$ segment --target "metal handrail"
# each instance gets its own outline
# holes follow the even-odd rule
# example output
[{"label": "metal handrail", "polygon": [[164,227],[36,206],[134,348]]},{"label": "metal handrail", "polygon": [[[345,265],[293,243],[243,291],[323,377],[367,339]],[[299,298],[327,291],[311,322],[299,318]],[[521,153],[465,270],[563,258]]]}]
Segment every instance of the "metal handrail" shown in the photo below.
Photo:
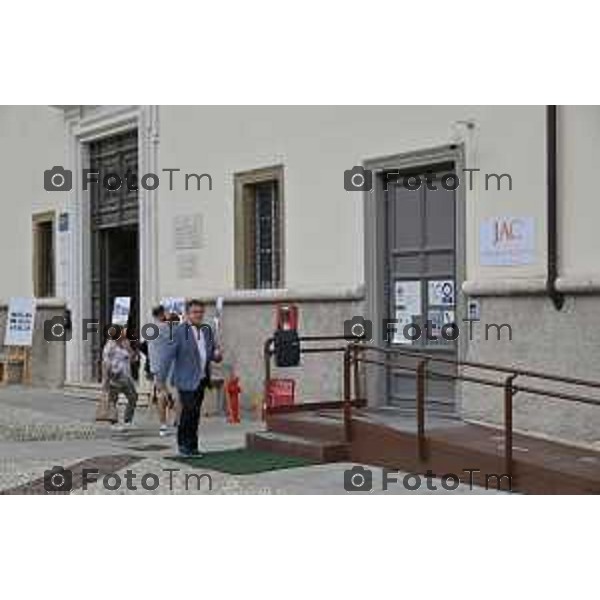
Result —
[{"label": "metal handrail", "polygon": [[[550,374],[539,371],[473,361],[463,361],[442,356],[397,348],[387,348],[358,341],[348,341],[344,335],[328,335],[324,336],[299,336],[300,342],[329,342],[345,340],[346,344],[314,348],[300,348],[300,353],[320,353],[343,352],[343,399],[341,403],[335,402],[327,403],[333,407],[342,406],[345,436],[347,443],[352,441],[352,407],[367,401],[361,392],[359,364],[370,364],[415,373],[417,390],[416,399],[417,439],[419,459],[427,460],[427,443],[425,431],[425,405],[426,383],[428,377],[463,381],[491,387],[502,388],[504,392],[504,438],[506,475],[512,478],[513,468],[512,448],[513,444],[513,401],[515,393],[520,392],[560,399],[596,406],[600,406],[600,399],[525,385],[515,384],[516,377],[524,377],[576,386],[600,389],[600,381],[596,381]],[[461,373],[443,373],[430,369],[429,365],[435,363],[449,364],[459,368],[466,367],[505,375],[503,382]],[[271,337],[264,344],[265,377],[264,406],[267,412],[267,388],[271,375],[271,360],[274,353],[272,346],[275,338]],[[413,358],[418,362],[413,367],[392,360],[403,357]],[[370,351],[386,356],[382,361],[364,355]]]},{"label": "metal handrail", "polygon": [[[569,400],[589,405],[600,406],[600,398],[589,397],[537,388],[528,386],[519,385],[513,385],[515,392],[518,391],[560,399]],[[497,381],[459,374],[444,373],[428,370],[427,373],[429,377],[445,379],[462,380],[469,382],[496,387],[503,387],[504,383]],[[380,361],[364,358],[359,358],[358,361],[367,364],[371,364],[388,367],[396,368],[400,371],[405,371],[415,373],[418,367],[412,367],[390,361]],[[515,376],[526,376],[517,369],[511,371],[507,371],[503,368],[498,370],[504,373],[509,373]],[[428,362],[436,360],[426,356],[425,361]],[[572,385],[579,385],[567,380],[563,382]],[[452,361],[451,363],[460,366],[464,366],[459,362]],[[551,376],[553,381],[558,381],[555,376]],[[447,363],[449,361],[445,360],[443,362]]]},{"label": "metal handrail", "polygon": [[[462,376],[436,372],[428,370],[427,375],[434,377],[453,379],[463,379],[470,382],[499,387],[503,387],[504,383],[468,376]],[[391,361],[379,361],[371,359],[359,358],[358,362],[394,368],[400,371],[404,371],[412,373],[416,373],[418,367],[408,367],[403,365],[401,366]]]},{"label": "metal handrail", "polygon": [[[364,344],[360,343],[359,346],[364,349],[376,351],[381,353],[401,355],[451,364],[461,367],[469,367],[506,373],[516,373],[521,376],[533,378],[538,378],[575,385],[600,389],[600,381],[596,381],[550,374],[528,369],[523,369],[515,367],[509,367],[488,363],[472,361],[464,361],[408,350],[387,348],[370,344]],[[351,342],[353,345],[357,342]]]},{"label": "metal handrail", "polygon": [[[570,385],[600,389],[600,382],[570,377],[548,374],[537,371],[470,361],[462,361],[435,355],[393,348],[384,348],[370,344],[352,342],[354,368],[358,369],[358,363],[378,365],[415,373],[417,381],[416,407],[417,417],[417,437],[419,458],[424,461],[427,457],[425,430],[425,389],[427,377],[441,378],[464,381],[494,387],[501,387],[504,391],[504,437],[506,474],[512,478],[513,468],[512,448],[513,444],[513,398],[518,391],[548,397],[567,400],[600,407],[600,399],[524,385],[513,383],[518,376],[533,378]],[[507,375],[502,382],[461,374],[444,373],[428,370],[428,365],[435,362],[454,365],[458,368],[463,367],[492,371]],[[413,367],[387,360],[391,357],[406,357],[418,359],[417,365]],[[373,351],[385,355],[385,360],[373,360],[362,355],[367,351]]]},{"label": "metal handrail", "polygon": [[[316,335],[312,336],[299,336],[299,342],[338,342],[343,340],[346,344],[342,345],[330,346],[318,348],[306,348],[300,347],[301,354],[322,353],[346,353],[348,346],[348,340],[346,336],[342,335]],[[271,360],[274,353],[273,345],[274,341],[274,337],[269,337],[265,342],[263,348],[264,370],[263,407],[262,411],[263,417],[270,412],[267,399],[268,393],[268,383],[271,378],[272,369],[271,366]],[[312,403],[307,405],[307,409],[313,409],[324,404],[322,403]],[[341,406],[341,400],[336,403]],[[333,401],[330,405],[337,404]],[[315,406],[310,405],[315,404]]]}]

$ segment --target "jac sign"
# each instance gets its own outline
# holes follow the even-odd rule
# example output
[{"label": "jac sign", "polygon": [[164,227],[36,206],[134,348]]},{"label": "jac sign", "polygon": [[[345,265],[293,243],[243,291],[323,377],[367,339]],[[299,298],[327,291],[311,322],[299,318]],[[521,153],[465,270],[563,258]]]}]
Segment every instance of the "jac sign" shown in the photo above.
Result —
[{"label": "jac sign", "polygon": [[535,262],[535,221],[533,217],[494,217],[480,222],[480,264],[487,266],[504,266],[527,265]]}]

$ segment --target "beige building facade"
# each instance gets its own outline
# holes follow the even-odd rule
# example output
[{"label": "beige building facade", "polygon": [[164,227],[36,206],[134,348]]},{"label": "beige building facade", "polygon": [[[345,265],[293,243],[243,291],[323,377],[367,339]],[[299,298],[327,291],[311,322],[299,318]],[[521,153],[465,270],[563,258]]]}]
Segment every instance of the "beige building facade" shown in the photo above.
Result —
[{"label": "beige building facade", "polygon": [[[549,213],[548,109],[543,106],[21,106],[0,108],[1,234],[2,241],[0,295],[4,308],[12,296],[39,296],[33,356],[34,381],[41,385],[81,384],[95,380],[93,340],[83,341],[84,319],[94,318],[133,281],[139,321],[149,321],[151,308],[165,297],[225,298],[223,341],[229,362],[240,372],[246,405],[262,390],[262,345],[274,328],[276,303],[293,301],[299,305],[301,333],[311,335],[343,335],[345,322],[359,316],[372,321],[374,342],[388,345],[383,319],[419,315],[438,322],[436,343],[401,344],[448,353],[457,358],[528,367],[555,373],[597,379],[600,344],[595,332],[599,323],[600,270],[598,266],[600,205],[589,179],[600,159],[600,108],[593,106],[559,106],[557,111],[556,212]],[[522,396],[515,403],[515,427],[587,443],[600,441],[598,409]],[[306,356],[303,369],[291,370],[303,399],[330,399],[341,396],[339,360]],[[85,169],[134,164],[139,175],[156,174],[134,194],[97,195]],[[470,420],[498,421],[502,399],[472,386],[458,386],[450,391],[449,411]],[[411,388],[385,374],[370,374],[370,404],[406,408]],[[63,344],[44,340],[43,321],[68,309],[72,324],[72,340]],[[58,166],[72,172],[72,189],[46,191],[43,172]],[[345,171],[365,166],[373,176],[371,189],[346,189]],[[439,325],[457,323],[461,332],[457,342],[439,344]],[[549,296],[549,264],[554,256],[557,274],[554,288],[563,301],[559,310]],[[451,290],[444,300],[431,299],[449,281]],[[470,332],[462,319],[477,316]],[[510,325],[497,333],[485,324]],[[118,195],[120,205],[106,209]]]}]

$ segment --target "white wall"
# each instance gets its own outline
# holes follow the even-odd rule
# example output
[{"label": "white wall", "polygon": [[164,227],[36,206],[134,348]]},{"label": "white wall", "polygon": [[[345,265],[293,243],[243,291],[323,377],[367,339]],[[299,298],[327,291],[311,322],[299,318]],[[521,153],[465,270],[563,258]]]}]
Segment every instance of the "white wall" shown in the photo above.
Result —
[{"label": "white wall", "polygon": [[[159,284],[161,294],[210,294],[233,290],[234,273],[233,206],[233,176],[236,172],[284,163],[286,232],[285,285],[296,291],[341,291],[355,288],[363,282],[363,195],[346,192],[343,188],[343,170],[369,159],[435,147],[458,140],[456,121],[473,120],[477,126],[473,136],[467,136],[467,165],[481,168],[482,172],[511,173],[514,188],[484,191],[481,177],[476,192],[467,192],[467,279],[480,281],[545,278],[545,243],[546,199],[544,107],[408,107],[404,106],[364,107],[182,107],[160,106],[159,167],[177,167],[184,172],[211,173],[214,185],[213,191],[183,191],[183,177],[176,179],[174,191],[169,191],[165,174],[159,192]],[[62,109],[44,106],[0,107],[0,205],[3,211],[0,228],[2,242],[0,298],[32,293],[31,214],[65,208],[64,194],[43,190],[43,170],[65,162],[65,133]],[[559,189],[560,213],[560,278],[600,279],[596,258],[600,243],[596,225],[600,215],[600,202],[591,181],[600,157],[600,107],[560,107]],[[520,267],[486,267],[479,265],[479,221],[487,216],[531,215],[536,218],[536,264]],[[173,216],[203,212],[206,241],[204,249],[197,252],[199,275],[195,280],[178,279],[173,241]]]},{"label": "white wall", "polygon": [[600,106],[566,106],[559,109],[559,150],[558,154],[559,172],[558,182],[559,198],[559,220],[561,234],[559,238],[559,270],[561,278],[575,282],[579,280],[591,280],[600,283],[600,265],[598,258],[600,247],[600,237],[598,233],[598,223],[600,223],[600,193],[595,185],[600,163]]},{"label": "white wall", "polygon": [[0,206],[2,213],[0,220],[0,299],[6,301],[10,296],[33,295],[32,259],[32,214],[54,210],[59,211],[65,206],[65,194],[58,192],[48,192],[43,189],[43,170],[65,163],[64,122],[62,110],[45,106],[1,106],[0,112]]},{"label": "white wall", "polygon": [[[545,276],[545,182],[544,107],[409,107],[405,106],[331,107],[199,107],[165,106],[160,108],[160,167],[179,168],[184,172],[211,173],[214,185],[212,192],[183,191],[183,184],[171,192],[163,185],[160,191],[160,287],[162,294],[209,294],[232,290],[234,281],[233,208],[233,175],[237,172],[280,164],[285,165],[285,190],[286,240],[285,285],[296,291],[327,290],[331,291],[352,289],[363,283],[363,195],[346,192],[343,187],[343,172],[354,165],[378,157],[437,147],[457,141],[457,121],[473,119],[478,126],[472,139],[468,140],[468,164],[487,173],[510,173],[514,188],[468,193],[468,278],[537,278]],[[520,267],[481,267],[478,263],[478,219],[503,215],[536,217],[536,263]],[[173,215],[200,212],[205,215],[206,247],[197,253],[201,271],[196,281],[177,280],[172,221]]]}]

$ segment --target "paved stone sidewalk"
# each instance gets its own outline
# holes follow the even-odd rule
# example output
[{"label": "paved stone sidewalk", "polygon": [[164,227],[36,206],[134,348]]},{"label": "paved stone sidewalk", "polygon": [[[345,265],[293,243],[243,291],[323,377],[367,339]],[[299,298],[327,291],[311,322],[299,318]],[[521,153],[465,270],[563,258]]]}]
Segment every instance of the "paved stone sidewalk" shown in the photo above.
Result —
[{"label": "paved stone sidewalk", "polygon": [[[98,482],[89,485],[87,490],[73,489],[72,494],[346,494],[344,487],[344,472],[355,465],[342,463],[287,469],[245,476],[233,476],[209,470],[200,470],[170,459],[175,453],[175,439],[173,435],[163,438],[159,437],[156,415],[151,409],[139,409],[136,414],[136,428],[124,433],[116,433],[106,426],[96,426],[94,422],[95,405],[93,401],[66,396],[61,393],[21,388],[0,388],[0,431],[12,433],[20,429],[58,427],[55,439],[42,436],[36,438],[0,437],[0,492],[14,491],[26,494],[20,486],[37,481],[37,487],[28,493],[43,493],[43,472],[58,466],[67,468],[74,465],[73,479],[81,482],[81,472],[83,467],[98,466],[101,474]],[[262,428],[262,423],[248,419],[237,425],[228,425],[222,417],[204,418],[201,427],[201,443],[207,451],[223,450],[243,447],[246,433]],[[372,468],[373,494],[433,494],[498,493],[464,485],[453,491],[444,490],[439,479],[435,480],[436,490],[427,489],[424,477],[419,490],[411,491],[402,486],[403,472],[397,475],[399,483],[391,484],[389,491],[382,491],[382,469]],[[108,490],[103,483],[103,474],[116,473],[122,481],[120,489]],[[159,483],[156,489],[144,489],[140,481],[145,474],[156,475]],[[126,473],[129,469],[134,474],[137,490],[127,489]],[[72,437],[64,434],[69,429],[92,432],[88,436]],[[156,480],[150,476],[145,487],[153,488]],[[113,476],[108,485],[115,486],[117,480]]]},{"label": "paved stone sidewalk", "polygon": [[95,407],[93,402],[85,402],[76,398],[71,398],[58,391],[53,391],[17,386],[0,387],[0,443],[4,441],[31,441],[40,440],[88,438],[94,437],[95,431],[93,420]]},{"label": "paved stone sidewalk", "polygon": [[[357,465],[346,463],[338,463],[273,471],[254,475],[234,476],[213,471],[190,468],[178,462],[153,458],[148,458],[117,472],[121,484],[119,489],[110,491],[105,489],[103,481],[90,485],[86,491],[79,489],[73,493],[80,494],[220,494],[233,495],[256,494],[270,495],[287,494],[309,494],[324,495],[341,494],[350,495],[344,488],[344,472]],[[450,492],[443,489],[439,479],[432,480],[437,490],[427,490],[425,478],[419,490],[411,491],[403,487],[401,483],[404,473],[398,473],[399,484],[391,484],[388,491],[381,490],[382,470],[378,468],[372,468],[373,478],[373,489],[369,492],[360,492],[360,494],[389,494],[398,495],[451,493],[456,494],[482,494],[499,492],[476,487],[471,490],[467,485],[461,485],[454,491]],[[139,489],[134,491],[128,489],[125,474],[129,468],[136,477],[130,482]],[[159,481],[159,486],[155,490],[143,488],[140,481],[146,476],[146,487],[153,487]],[[109,486],[116,487],[117,479],[112,477],[107,480]]]}]

